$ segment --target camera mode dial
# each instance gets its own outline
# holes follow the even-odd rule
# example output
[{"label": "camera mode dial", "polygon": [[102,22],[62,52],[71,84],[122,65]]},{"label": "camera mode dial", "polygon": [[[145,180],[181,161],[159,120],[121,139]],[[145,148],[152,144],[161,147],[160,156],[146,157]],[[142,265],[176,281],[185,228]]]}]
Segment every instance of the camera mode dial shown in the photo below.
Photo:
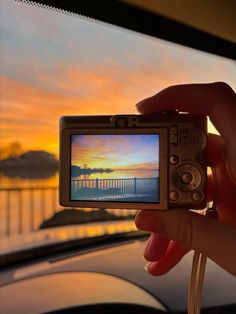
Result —
[{"label": "camera mode dial", "polygon": [[199,170],[195,166],[187,164],[177,167],[173,174],[173,181],[175,186],[179,189],[186,192],[191,191],[192,191],[198,188],[201,183],[201,174]]}]

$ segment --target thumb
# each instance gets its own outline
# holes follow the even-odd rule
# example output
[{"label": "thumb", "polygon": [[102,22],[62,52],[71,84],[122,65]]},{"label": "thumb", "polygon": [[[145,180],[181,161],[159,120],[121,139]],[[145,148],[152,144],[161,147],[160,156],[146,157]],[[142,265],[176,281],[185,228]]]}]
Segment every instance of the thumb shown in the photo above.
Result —
[{"label": "thumb", "polygon": [[193,249],[204,254],[218,264],[223,268],[236,276],[236,266],[235,262],[236,258],[236,227],[222,223],[214,219],[200,215],[194,212],[178,209],[173,210],[161,211],[140,211],[136,217],[135,222],[138,229],[157,233],[169,239],[177,242],[190,249]]}]

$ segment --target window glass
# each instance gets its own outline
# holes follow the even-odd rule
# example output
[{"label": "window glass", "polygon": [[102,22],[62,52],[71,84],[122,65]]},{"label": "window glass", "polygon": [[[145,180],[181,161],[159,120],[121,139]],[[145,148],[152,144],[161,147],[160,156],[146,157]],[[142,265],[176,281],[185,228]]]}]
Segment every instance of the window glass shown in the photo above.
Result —
[{"label": "window glass", "polygon": [[[126,30],[85,18],[11,0],[7,1],[1,0],[0,17],[1,37],[0,81],[1,95],[0,101],[1,115],[1,149],[0,172],[1,185],[0,196],[1,205],[0,212],[0,223],[1,249],[3,253],[55,241],[64,241],[68,239],[123,231],[135,230],[132,217],[136,211],[103,210],[97,211],[96,221],[108,216],[112,220],[105,225],[98,222],[96,226],[82,225],[78,227],[77,223],[83,221],[83,209],[77,210],[78,217],[73,227],[62,227],[65,210],[58,205],[58,118],[63,115],[91,115],[136,113],[135,104],[143,98],[150,96],[170,85],[185,83],[224,81],[234,87],[236,82],[236,67],[233,61]],[[70,209],[65,213],[74,217],[74,210]],[[68,218],[70,225],[74,220]],[[45,228],[59,226],[60,228]],[[214,130],[210,125],[210,131]],[[85,212],[90,213],[88,208]]]}]

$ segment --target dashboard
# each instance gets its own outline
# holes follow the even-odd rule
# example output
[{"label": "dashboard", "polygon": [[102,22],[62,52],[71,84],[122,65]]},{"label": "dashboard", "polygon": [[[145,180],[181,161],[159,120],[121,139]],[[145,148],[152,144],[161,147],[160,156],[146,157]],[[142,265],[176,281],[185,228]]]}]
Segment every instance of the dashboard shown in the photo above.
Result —
[{"label": "dashboard", "polygon": [[[27,313],[44,313],[61,309],[67,309],[74,308],[79,305],[86,306],[88,311],[98,304],[113,304],[114,310],[117,304],[124,304],[128,307],[133,304],[142,308],[149,307],[163,311],[167,309],[154,297],[149,293],[138,286],[126,280],[110,275],[94,272],[65,272],[46,275],[42,275],[20,281],[14,284],[11,284],[3,288],[1,295],[4,300],[3,307],[3,312],[15,314],[21,308]],[[12,301],[14,297],[14,303]]]},{"label": "dashboard", "polygon": [[[144,238],[140,240],[131,240],[121,243],[102,245],[95,248],[79,249],[71,254],[59,254],[23,264],[6,268],[0,272],[1,314],[34,313],[126,313],[186,313],[188,284],[191,267],[192,252],[188,254],[179,264],[166,275],[159,277],[152,277],[144,270],[145,260],[141,258],[145,243]],[[235,278],[221,269],[214,263],[208,260],[206,272],[206,278],[203,299],[203,308],[228,307],[232,308],[229,313],[233,313],[236,309],[235,297],[236,287]],[[227,313],[218,311],[217,313]]]}]

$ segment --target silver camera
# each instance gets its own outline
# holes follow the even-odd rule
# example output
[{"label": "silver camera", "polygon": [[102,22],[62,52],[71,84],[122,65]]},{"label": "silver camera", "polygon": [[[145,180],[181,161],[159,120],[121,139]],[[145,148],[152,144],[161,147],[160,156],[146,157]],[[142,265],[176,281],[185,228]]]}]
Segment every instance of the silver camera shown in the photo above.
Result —
[{"label": "silver camera", "polygon": [[153,115],[117,115],[95,116],[63,116],[60,120],[60,204],[64,206],[137,209],[169,209],[173,208],[200,209],[206,207],[207,160],[206,156],[207,144],[207,120],[205,116],[165,112]]}]

